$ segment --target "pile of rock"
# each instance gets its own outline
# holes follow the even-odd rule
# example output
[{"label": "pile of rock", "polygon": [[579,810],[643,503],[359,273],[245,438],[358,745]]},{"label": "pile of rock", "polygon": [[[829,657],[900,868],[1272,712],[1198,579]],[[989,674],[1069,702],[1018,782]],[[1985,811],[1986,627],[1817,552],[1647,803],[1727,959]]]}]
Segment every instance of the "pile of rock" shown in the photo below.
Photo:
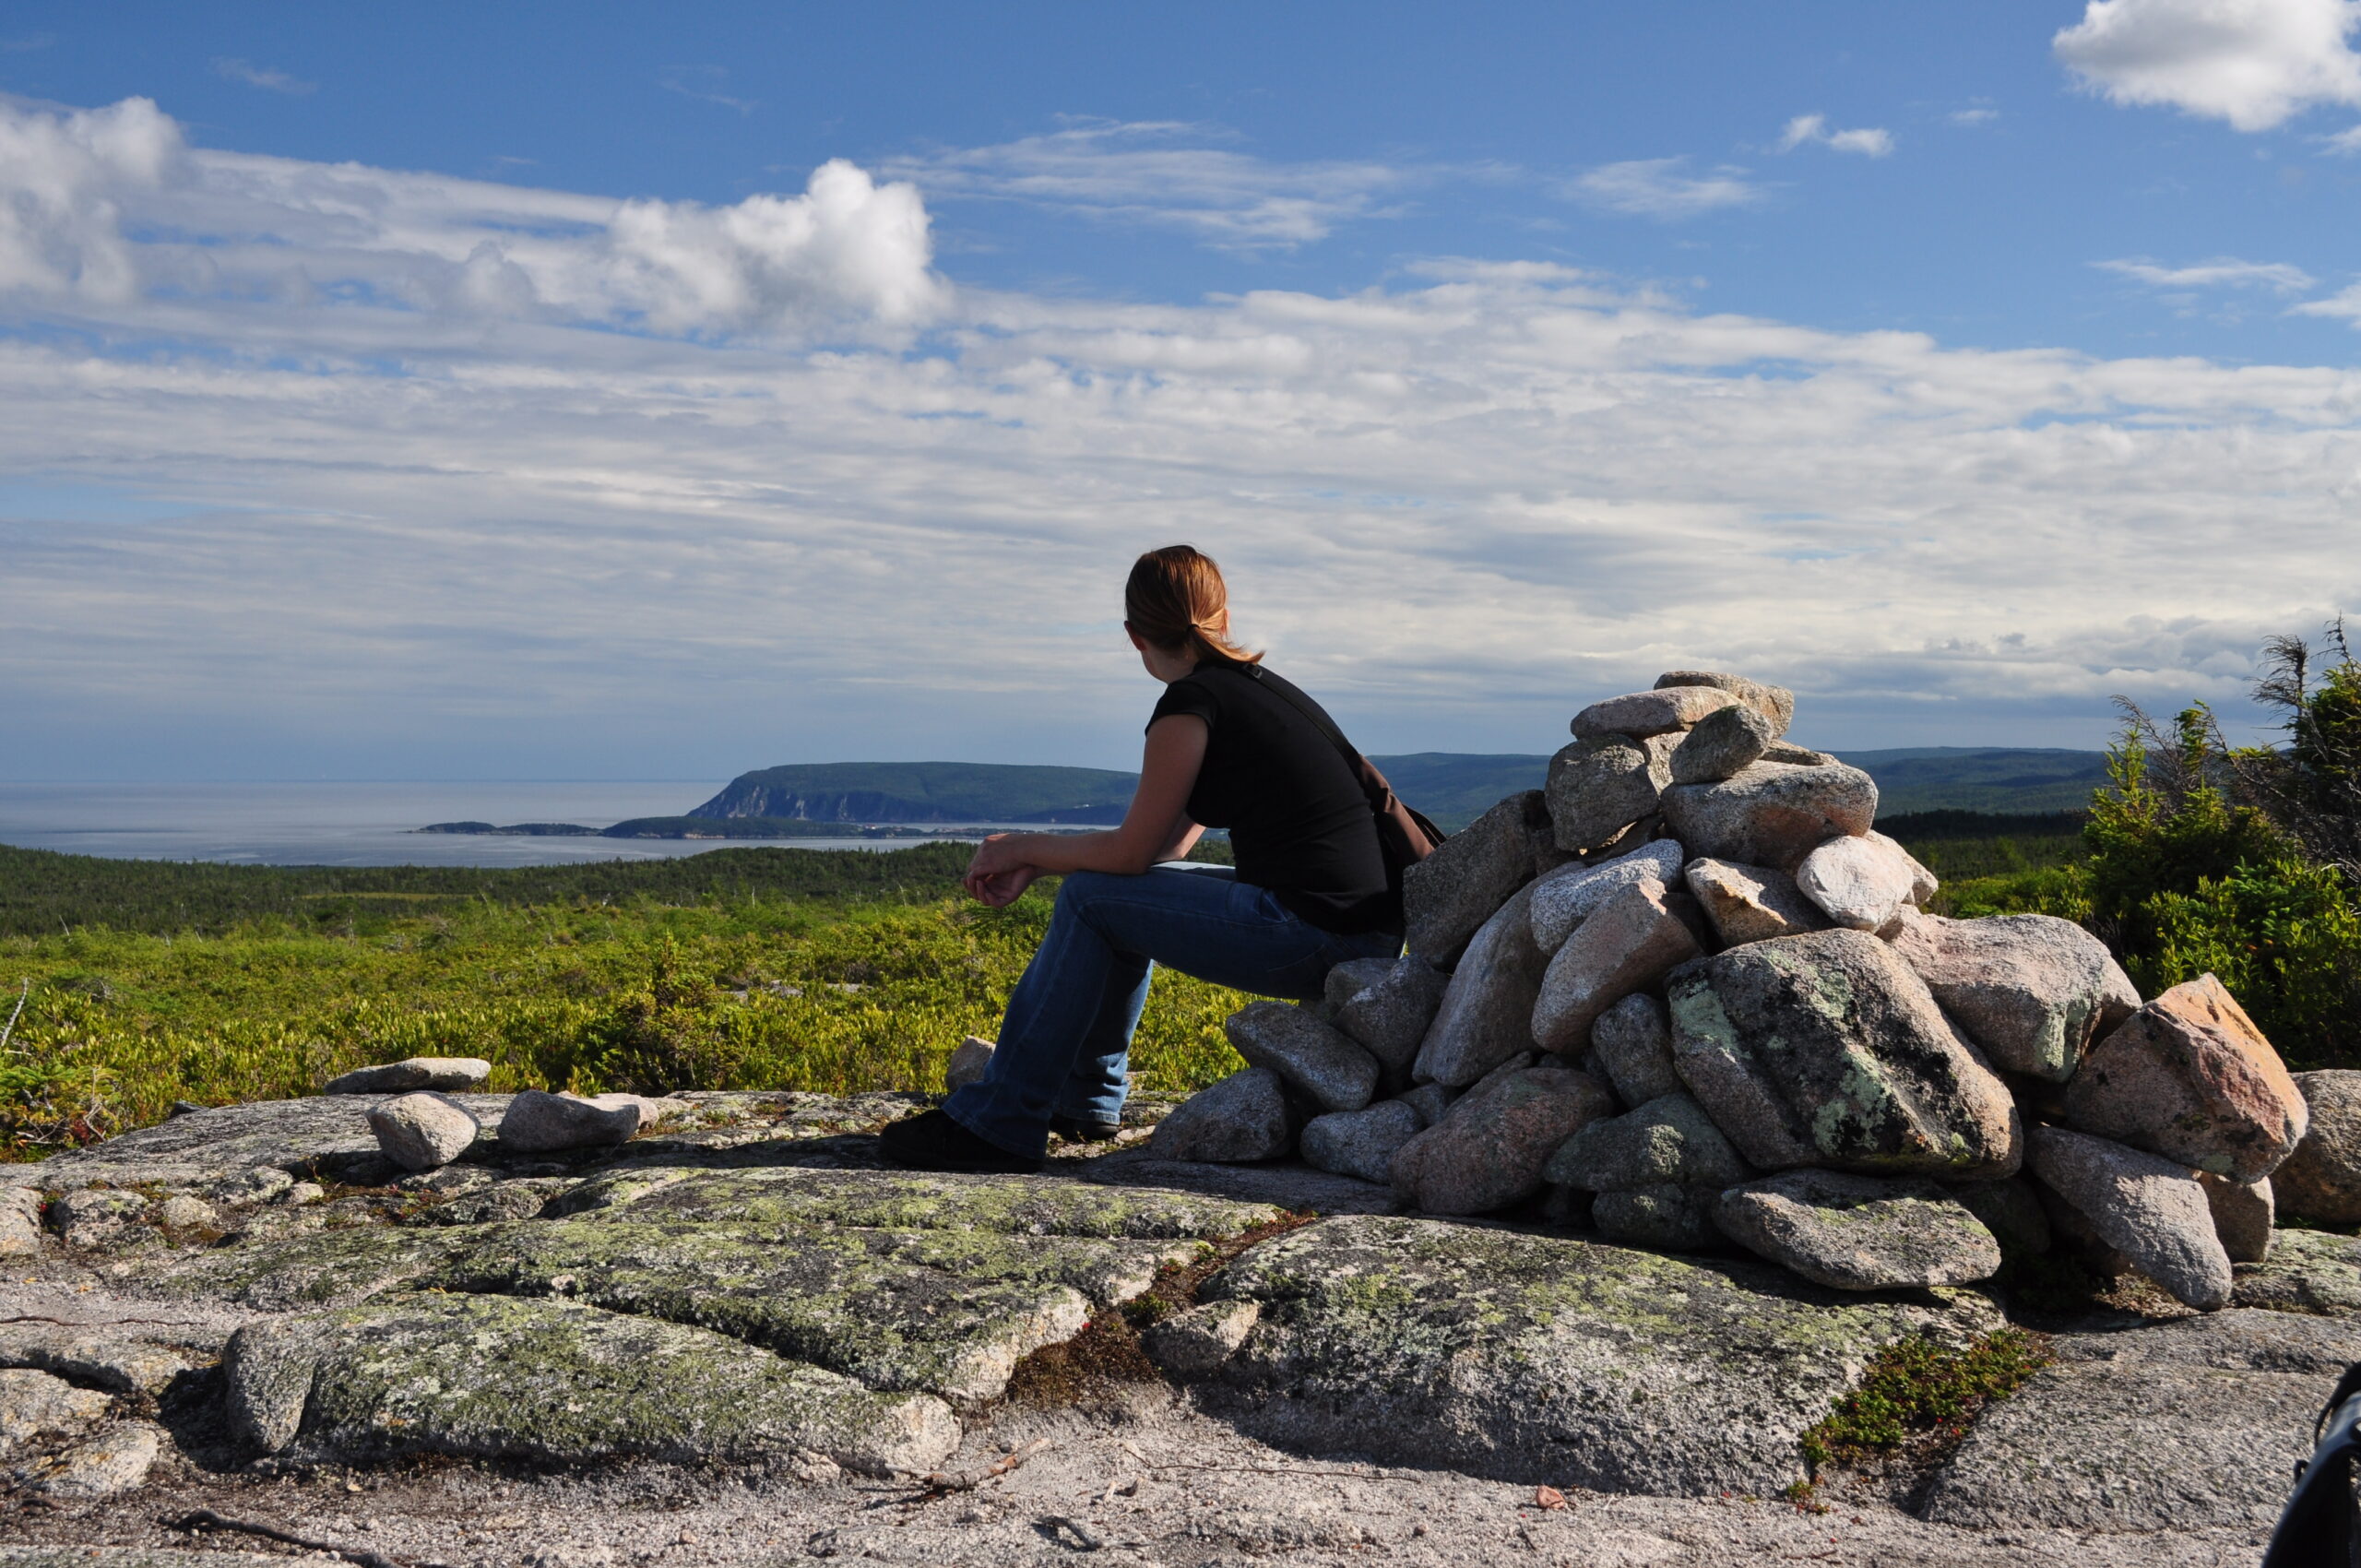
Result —
[{"label": "pile of rock", "polygon": [[1246,1162],[1287,1158],[1391,1186],[1427,1214],[1477,1215],[1546,1199],[1549,1215],[1625,1242],[1685,1252],[1735,1243],[1821,1284],[1848,1290],[1966,1283],[2060,1238],[2111,1272],[2137,1269],[2193,1307],[2213,1309],[2230,1299],[2233,1261],[2258,1261],[2272,1234],[2271,1174],[2307,1134],[2307,1101],[2267,1040],[2210,974],[2144,1001],[2102,944],[2070,921],[2034,914],[1958,921],[1921,912],[1937,878],[1874,825],[1878,790],[1864,772],[1783,740],[1795,707],[1789,692],[1726,673],[1674,671],[1655,687],[1584,707],[1540,790],[1505,799],[1408,873],[1406,956],[1339,966],[1319,1004],[1253,1004],[1227,1023],[1248,1068],[1191,1099],[1159,1126],[1153,1152],[1170,1159]]},{"label": "pile of rock", "polygon": [[[386,1158],[405,1171],[421,1172],[440,1169],[469,1153],[483,1132],[477,1116],[451,1095],[480,1089],[489,1078],[492,1064],[483,1059],[416,1057],[398,1062],[358,1069],[330,1080],[322,1092],[330,1095],[393,1095],[367,1110],[367,1122]],[[547,1153],[622,1144],[660,1122],[667,1109],[661,1101],[619,1092],[588,1097],[528,1089],[513,1097],[501,1116],[495,1134],[503,1153]]]}]

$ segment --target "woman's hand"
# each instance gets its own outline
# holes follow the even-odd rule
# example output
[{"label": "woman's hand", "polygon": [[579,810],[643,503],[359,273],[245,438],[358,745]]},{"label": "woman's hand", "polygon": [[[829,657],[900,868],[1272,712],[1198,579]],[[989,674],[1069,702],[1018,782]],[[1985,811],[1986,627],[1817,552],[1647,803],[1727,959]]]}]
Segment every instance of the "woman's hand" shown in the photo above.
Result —
[{"label": "woman's hand", "polygon": [[979,845],[962,882],[968,894],[989,907],[1000,908],[1014,901],[1041,873],[1041,869],[1026,861],[1021,840],[1031,836],[1002,833],[987,836]]},{"label": "woman's hand", "polygon": [[990,908],[1003,908],[1016,900],[1041,873],[1038,867],[1020,866],[1011,870],[979,878],[970,875],[963,884],[971,896]]}]

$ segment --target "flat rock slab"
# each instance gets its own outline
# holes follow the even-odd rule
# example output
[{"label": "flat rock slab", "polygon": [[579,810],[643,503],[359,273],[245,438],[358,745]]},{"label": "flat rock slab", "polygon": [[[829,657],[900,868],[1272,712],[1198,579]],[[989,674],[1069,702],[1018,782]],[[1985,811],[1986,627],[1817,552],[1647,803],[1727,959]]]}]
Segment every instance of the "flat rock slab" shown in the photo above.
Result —
[{"label": "flat rock slab", "polygon": [[1931,1488],[1924,1516],[1936,1522],[1977,1528],[2054,1527],[2108,1533],[2149,1532],[2228,1526],[2268,1526],[2292,1489],[2293,1466],[2310,1453],[2312,1423],[2334,1383],[2331,1377],[2225,1369],[2170,1360],[2063,1361],[2042,1371],[2010,1398],[1989,1408]]},{"label": "flat rock slab", "polygon": [[1928,1299],[1940,1305],[1852,1297],[1810,1286],[1766,1265],[1711,1263],[1496,1228],[1397,1218],[1360,1217],[1328,1219],[1251,1249],[1206,1288],[1210,1295],[1260,1301],[1261,1321],[1208,1396],[1251,1432],[1293,1448],[1444,1467],[1512,1480],[1667,1494],[1771,1493],[1804,1477],[1797,1440],[1853,1383],[1876,1349],[1925,1328],[1979,1333],[1999,1321],[1987,1300],[1964,1291]]},{"label": "flat rock slab", "polygon": [[2236,1269],[2231,1301],[2235,1306],[2263,1308],[2283,1312],[2361,1315],[2361,1239],[2320,1231],[2284,1229],[2274,1231],[2270,1256],[2261,1264],[2238,1265]]},{"label": "flat rock slab", "polygon": [[262,1451],[350,1459],[422,1453],[568,1462],[631,1456],[738,1460],[808,1449],[869,1471],[936,1465],[957,1446],[959,1428],[947,1406],[927,1396],[878,1395],[850,1380],[758,1350],[723,1335],[561,1302],[421,1294],[352,1309],[250,1326],[232,1339],[224,1366],[225,1401],[236,1434]]},{"label": "flat rock slab", "polygon": [[2060,1335],[2051,1344],[2060,1361],[2095,1361],[2119,1365],[2165,1364],[2309,1375],[2334,1381],[2351,1362],[2361,1361],[2361,1324],[2348,1320],[2290,1313],[2236,1308],[2124,1331]]},{"label": "flat rock slab", "polygon": [[1118,1186],[1164,1190],[1158,1196],[1169,1201],[1191,1193],[1224,1199],[1263,1216],[1255,1225],[1284,1218],[1287,1213],[1313,1213],[1322,1215],[1393,1214],[1403,1212],[1405,1203],[1393,1188],[1320,1170],[1301,1161],[1288,1160],[1252,1165],[1199,1163],[1156,1158],[1149,1150],[1128,1150],[1079,1164],[1072,1173],[1086,1182]]}]

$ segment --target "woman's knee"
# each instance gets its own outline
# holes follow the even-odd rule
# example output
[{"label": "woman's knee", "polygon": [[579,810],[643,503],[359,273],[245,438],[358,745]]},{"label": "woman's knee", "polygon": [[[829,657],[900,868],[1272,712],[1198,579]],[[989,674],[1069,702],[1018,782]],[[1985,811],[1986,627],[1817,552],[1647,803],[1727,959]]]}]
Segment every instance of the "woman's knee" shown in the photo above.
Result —
[{"label": "woman's knee", "polygon": [[1079,915],[1092,904],[1125,884],[1136,884],[1139,879],[1094,871],[1078,871],[1064,874],[1056,901],[1056,909]]}]

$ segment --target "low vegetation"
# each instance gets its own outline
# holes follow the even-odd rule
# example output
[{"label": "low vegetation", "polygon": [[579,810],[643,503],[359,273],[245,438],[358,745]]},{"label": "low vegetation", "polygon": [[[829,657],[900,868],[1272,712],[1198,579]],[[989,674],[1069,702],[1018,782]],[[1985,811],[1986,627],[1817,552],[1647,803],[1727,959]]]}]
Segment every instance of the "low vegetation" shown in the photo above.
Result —
[{"label": "low vegetation", "polygon": [[1838,1399],[1830,1415],[1805,1432],[1800,1442],[1804,1456],[1815,1471],[1833,1463],[1863,1469],[1899,1460],[1918,1468],[1938,1461],[1962,1440],[1984,1405],[2012,1393],[2052,1358],[2045,1340],[2019,1328],[2003,1328],[1955,1349],[1923,1336],[1902,1340],[1873,1356],[1857,1388]]}]

